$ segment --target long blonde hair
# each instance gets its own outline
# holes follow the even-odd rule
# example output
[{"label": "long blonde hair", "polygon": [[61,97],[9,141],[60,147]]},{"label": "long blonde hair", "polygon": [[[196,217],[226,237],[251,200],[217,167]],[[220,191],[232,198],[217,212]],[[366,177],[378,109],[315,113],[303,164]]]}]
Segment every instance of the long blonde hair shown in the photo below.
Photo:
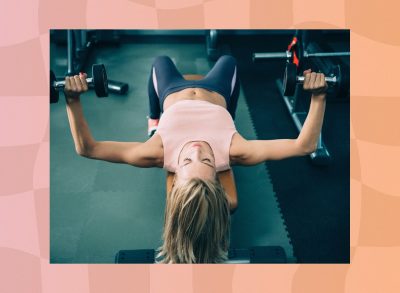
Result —
[{"label": "long blonde hair", "polygon": [[230,215],[229,204],[225,192],[223,188],[218,180],[205,180],[198,178],[193,178],[185,183],[174,186],[167,198],[164,220],[163,245],[158,250],[157,260],[162,259],[157,263],[223,263],[227,258],[229,245]]}]

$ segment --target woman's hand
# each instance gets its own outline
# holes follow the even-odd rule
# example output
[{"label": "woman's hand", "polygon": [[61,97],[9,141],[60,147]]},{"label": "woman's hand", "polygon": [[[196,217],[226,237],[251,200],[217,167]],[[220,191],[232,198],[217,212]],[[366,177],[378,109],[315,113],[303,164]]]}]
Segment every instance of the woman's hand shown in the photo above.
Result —
[{"label": "woman's hand", "polygon": [[304,78],[303,89],[310,92],[315,96],[321,96],[321,95],[325,96],[328,86],[325,80],[325,74],[321,73],[312,72],[311,69],[307,69],[303,73]]},{"label": "woman's hand", "polygon": [[88,74],[84,73],[79,73],[81,74],[69,77],[67,76],[65,79],[65,84],[64,91],[65,97],[67,102],[71,102],[75,100],[79,100],[80,95],[88,90],[88,85],[86,79]]}]

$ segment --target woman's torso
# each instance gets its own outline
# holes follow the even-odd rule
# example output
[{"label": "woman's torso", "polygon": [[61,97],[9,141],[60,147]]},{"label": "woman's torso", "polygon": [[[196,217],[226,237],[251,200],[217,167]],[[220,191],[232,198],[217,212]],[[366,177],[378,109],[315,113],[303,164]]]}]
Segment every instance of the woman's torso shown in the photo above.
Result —
[{"label": "woman's torso", "polygon": [[[221,106],[226,109],[227,107],[225,99],[223,96],[216,92],[215,92],[200,88],[187,88],[180,91],[168,95],[164,101],[164,113],[170,107],[174,104],[182,100],[197,100],[210,102],[210,103]],[[155,133],[155,134],[148,142],[152,141],[151,143],[161,149],[158,153],[160,157],[158,161],[160,162],[159,167],[163,167],[164,163],[164,158],[163,143],[161,138],[159,134]],[[239,133],[235,133],[232,138],[231,147],[239,137]]]},{"label": "woman's torso", "polygon": [[187,88],[182,90],[168,95],[164,101],[164,112],[172,105],[181,100],[201,100],[205,101],[227,108],[226,102],[224,97],[220,94],[216,92],[207,90],[202,88]]}]

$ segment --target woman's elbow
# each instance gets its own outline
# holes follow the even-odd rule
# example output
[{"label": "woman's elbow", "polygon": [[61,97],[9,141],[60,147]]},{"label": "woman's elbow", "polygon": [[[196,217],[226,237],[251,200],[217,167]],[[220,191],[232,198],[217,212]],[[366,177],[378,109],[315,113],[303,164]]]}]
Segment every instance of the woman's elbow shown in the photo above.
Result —
[{"label": "woman's elbow", "polygon": [[91,152],[89,147],[77,146],[75,149],[77,154],[80,156],[88,158],[91,158]]},{"label": "woman's elbow", "polygon": [[78,155],[84,157],[88,157],[88,153],[87,152],[84,148],[78,147],[76,147],[75,150]]},{"label": "woman's elbow", "polygon": [[313,153],[317,150],[317,144],[313,145],[311,145],[304,147],[303,151],[304,153],[304,155],[309,155]]},{"label": "woman's elbow", "polygon": [[298,155],[303,156],[309,155],[317,150],[317,144],[305,144],[297,142]]},{"label": "woman's elbow", "polygon": [[75,150],[78,155],[83,157],[92,158],[97,148],[98,144],[98,142],[93,140],[82,140],[84,141],[77,140],[79,141],[75,141]]}]

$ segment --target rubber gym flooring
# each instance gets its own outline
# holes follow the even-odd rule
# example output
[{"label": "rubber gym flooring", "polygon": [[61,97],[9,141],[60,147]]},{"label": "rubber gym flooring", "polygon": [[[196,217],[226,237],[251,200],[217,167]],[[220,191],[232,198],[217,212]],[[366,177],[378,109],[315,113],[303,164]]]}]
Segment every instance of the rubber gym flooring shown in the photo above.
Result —
[{"label": "rubber gym flooring", "polygon": [[[290,260],[306,263],[349,262],[349,135],[348,131],[349,105],[344,103],[328,103],[324,129],[328,130],[325,136],[327,144],[335,159],[333,165],[323,168],[312,166],[307,158],[296,158],[249,167],[234,167],[239,199],[239,208],[232,218],[231,247],[240,248],[261,245],[281,245],[285,250]],[[116,252],[123,249],[143,249],[156,248],[160,245],[165,201],[165,172],[161,169],[145,169],[82,158],[75,153],[65,109],[65,103],[61,98],[59,103],[51,106],[51,152],[51,202],[50,217],[51,263],[112,263]],[[92,90],[81,97],[85,115],[93,135],[97,140],[146,141],[146,117],[148,110],[146,87],[150,66],[155,56],[162,55],[171,55],[181,73],[205,74],[214,64],[207,60],[204,42],[196,38],[159,38],[150,42],[143,39],[124,43],[117,47],[107,46],[96,48],[88,64],[105,63],[109,79],[129,82],[130,89],[126,97],[113,94],[103,99],[96,98]],[[242,90],[235,123],[239,132],[248,139],[264,139],[296,137],[296,131],[284,106],[274,82],[283,73],[283,63],[274,61],[267,66],[251,63],[251,51],[268,45],[269,50],[285,47],[288,37],[275,37],[270,40],[249,37],[238,39],[227,39],[224,53],[230,53],[237,58],[242,84]],[[66,66],[66,47],[52,44],[50,65],[58,77],[64,75]]]},{"label": "rubber gym flooring", "polygon": [[[350,259],[350,128],[350,105],[348,100],[334,99],[328,96],[323,129],[323,138],[333,158],[331,165],[323,167],[312,165],[308,157],[295,158],[279,161],[271,161],[264,164],[269,171],[283,216],[285,220],[294,250],[294,254],[300,263],[348,263]],[[280,91],[276,86],[276,80],[282,78],[285,64],[282,60],[271,60],[266,63],[251,63],[251,56],[252,52],[280,51],[289,43],[291,36],[273,36],[256,36],[225,39],[238,61],[244,94],[249,107],[255,131],[260,139],[271,139],[291,137],[297,137],[297,131],[282,100]],[[338,38],[338,34],[329,34],[318,40],[324,44],[323,48],[328,51],[334,50],[343,51],[349,50],[349,36],[345,40]],[[343,58],[342,62],[348,65],[348,59]],[[310,105],[308,100],[305,104]]]}]

